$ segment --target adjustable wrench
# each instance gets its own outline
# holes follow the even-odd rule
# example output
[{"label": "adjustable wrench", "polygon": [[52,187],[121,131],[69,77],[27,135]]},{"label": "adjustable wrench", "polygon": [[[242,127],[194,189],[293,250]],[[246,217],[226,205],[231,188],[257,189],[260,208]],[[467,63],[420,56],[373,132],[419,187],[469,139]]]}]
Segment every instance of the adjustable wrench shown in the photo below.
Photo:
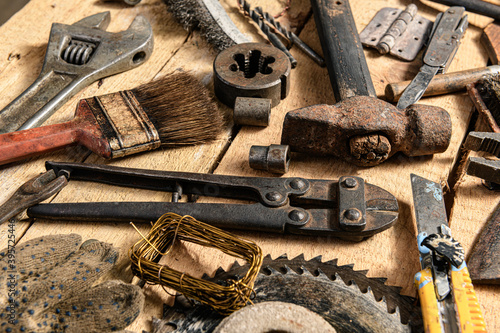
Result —
[{"label": "adjustable wrench", "polygon": [[142,16],[137,16],[126,31],[115,33],[105,31],[110,21],[110,12],[103,12],[85,18],[71,25],[53,23],[43,66],[40,74],[34,83],[0,112],[0,133],[27,129],[39,126],[70,98],[84,87],[99,79],[134,68],[144,63],[151,55],[153,48],[153,40],[152,29],[147,19]]}]

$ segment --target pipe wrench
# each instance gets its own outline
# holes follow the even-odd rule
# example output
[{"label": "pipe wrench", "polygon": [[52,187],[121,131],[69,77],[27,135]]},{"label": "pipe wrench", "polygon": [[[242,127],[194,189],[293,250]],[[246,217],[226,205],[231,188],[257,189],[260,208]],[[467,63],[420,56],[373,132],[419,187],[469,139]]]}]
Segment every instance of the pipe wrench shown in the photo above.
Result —
[{"label": "pipe wrench", "polygon": [[71,25],[53,23],[42,70],[35,82],[0,112],[0,133],[4,133],[32,128],[39,126],[70,98],[84,87],[102,78],[132,69],[144,63],[151,55],[153,48],[153,38],[152,29],[147,19],[140,15],[136,17],[127,30],[115,33],[105,31],[110,21],[110,12],[103,12],[85,18]]}]

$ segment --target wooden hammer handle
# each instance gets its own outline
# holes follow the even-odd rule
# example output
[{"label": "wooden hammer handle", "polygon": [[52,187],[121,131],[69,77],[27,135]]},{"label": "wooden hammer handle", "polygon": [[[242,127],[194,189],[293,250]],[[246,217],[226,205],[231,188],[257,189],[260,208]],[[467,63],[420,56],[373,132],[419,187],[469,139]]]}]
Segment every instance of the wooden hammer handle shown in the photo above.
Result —
[{"label": "wooden hammer handle", "polygon": [[[466,89],[466,85],[474,82],[486,76],[500,73],[500,66],[496,65],[487,67],[437,75],[432,79],[423,96],[432,96],[450,93]],[[402,82],[388,84],[385,89],[385,95],[387,100],[391,102],[397,102],[404,91],[411,81],[404,81]]]}]

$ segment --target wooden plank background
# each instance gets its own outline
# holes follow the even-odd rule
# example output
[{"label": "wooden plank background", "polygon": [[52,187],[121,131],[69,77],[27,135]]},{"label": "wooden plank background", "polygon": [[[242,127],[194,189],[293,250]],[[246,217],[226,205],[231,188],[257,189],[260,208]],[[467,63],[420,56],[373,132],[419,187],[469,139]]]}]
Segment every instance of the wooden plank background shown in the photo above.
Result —
[{"label": "wooden plank background", "polygon": [[[382,165],[371,168],[360,168],[332,158],[293,154],[290,170],[286,175],[320,179],[337,179],[343,175],[361,176],[368,182],[385,188],[398,198],[400,206],[400,216],[396,226],[361,243],[351,243],[332,238],[285,236],[262,233],[236,233],[253,240],[274,257],[286,253],[291,257],[303,253],[307,259],[320,255],[326,260],[338,258],[340,264],[354,263],[356,269],[369,269],[369,275],[388,277],[387,284],[403,286],[402,293],[414,296],[413,277],[419,267],[409,174],[414,173],[446,185],[451,227],[457,239],[469,250],[482,227],[497,205],[498,195],[483,188],[479,179],[463,175],[457,183],[454,172],[460,147],[469,125],[473,109],[471,101],[464,93],[444,96],[422,99],[422,103],[441,106],[451,114],[453,129],[451,144],[445,153],[434,156],[411,158],[398,154]],[[87,16],[107,10],[111,11],[111,21],[108,31],[125,30],[136,15],[144,15],[153,27],[155,42],[154,52],[149,61],[134,70],[107,78],[82,90],[49,119],[46,124],[58,123],[72,118],[78,100],[134,87],[177,69],[189,70],[212,90],[212,63],[216,53],[197,33],[188,33],[174,21],[160,0],[144,0],[133,8],[118,2],[47,0],[33,0],[0,28],[3,43],[0,47],[0,108],[4,107],[34,81],[41,69],[51,25],[55,22],[71,24]],[[156,151],[111,161],[96,156],[84,148],[72,147],[40,157],[0,167],[0,202],[4,201],[25,181],[44,170],[45,160],[81,162],[160,170],[184,171],[253,176],[271,176],[266,173],[248,168],[248,153],[251,145],[267,145],[280,142],[282,120],[287,112],[296,108],[323,103],[334,104],[334,100],[326,68],[320,68],[299,50],[291,49],[299,64],[291,73],[292,84],[289,97],[272,110],[270,126],[266,128],[232,127],[230,109],[220,104],[229,121],[224,132],[216,142],[201,146]],[[95,238],[112,243],[121,249],[121,259],[112,277],[132,281],[132,275],[128,267],[127,250],[141,237],[128,224],[51,222],[42,220],[32,221],[25,218],[16,227],[17,240],[21,241],[48,234],[78,233],[85,239]],[[169,201],[169,194],[107,186],[99,184],[73,182],[51,200],[57,202],[109,201]],[[419,59],[407,64],[369,50],[364,50],[377,93],[381,95],[387,83],[410,79],[416,74],[421,64]],[[470,26],[449,72],[485,66],[487,62],[486,53],[479,41],[482,28],[493,20],[470,13]],[[178,249],[174,260],[176,268],[197,276],[212,272],[219,266],[227,268],[234,259],[218,253],[187,244]],[[294,29],[316,50],[321,51],[308,0],[292,0],[290,9],[280,21]],[[500,287],[476,285],[476,289],[490,333],[500,331],[500,320],[495,315],[500,309]],[[358,31],[362,30],[381,7],[404,8],[410,1],[386,0],[352,1],[351,5]],[[149,330],[152,316],[161,316],[161,303],[173,300],[159,288],[146,286],[147,303],[141,317],[128,328],[136,331]],[[241,15],[234,0],[220,0],[237,26],[256,41],[265,42],[255,25]],[[416,1],[420,14],[432,20],[445,7],[428,1]],[[252,0],[252,6],[262,5],[266,11],[274,14],[282,12],[286,0]],[[4,223],[0,228],[0,248],[6,247],[7,227]],[[148,226],[142,225],[139,230],[147,232]]]}]

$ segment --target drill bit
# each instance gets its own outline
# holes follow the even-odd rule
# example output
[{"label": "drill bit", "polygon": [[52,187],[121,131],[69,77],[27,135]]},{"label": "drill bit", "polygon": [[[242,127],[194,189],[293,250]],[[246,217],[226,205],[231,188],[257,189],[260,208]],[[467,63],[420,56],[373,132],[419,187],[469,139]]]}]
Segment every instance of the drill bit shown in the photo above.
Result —
[{"label": "drill bit", "polygon": [[253,13],[260,16],[261,20],[263,20],[270,25],[277,31],[286,38],[287,38],[292,45],[295,45],[310,57],[315,62],[322,67],[326,66],[323,58],[319,55],[310,47],[304,42],[294,33],[285,27],[270,14],[268,12],[264,12],[261,7],[255,7],[253,11],[250,8],[250,4],[245,0],[238,0],[240,6],[246,14],[253,18]]},{"label": "drill bit", "polygon": [[239,1],[240,7],[244,13],[252,19],[257,24],[259,28],[267,37],[270,42],[277,48],[284,52],[288,57],[290,61],[292,68],[295,68],[297,64],[297,60],[294,58],[286,47],[275,33],[271,31],[270,27],[266,24],[261,13],[263,12],[261,7],[257,7],[253,10],[251,9],[249,4],[245,1],[241,0]]}]

